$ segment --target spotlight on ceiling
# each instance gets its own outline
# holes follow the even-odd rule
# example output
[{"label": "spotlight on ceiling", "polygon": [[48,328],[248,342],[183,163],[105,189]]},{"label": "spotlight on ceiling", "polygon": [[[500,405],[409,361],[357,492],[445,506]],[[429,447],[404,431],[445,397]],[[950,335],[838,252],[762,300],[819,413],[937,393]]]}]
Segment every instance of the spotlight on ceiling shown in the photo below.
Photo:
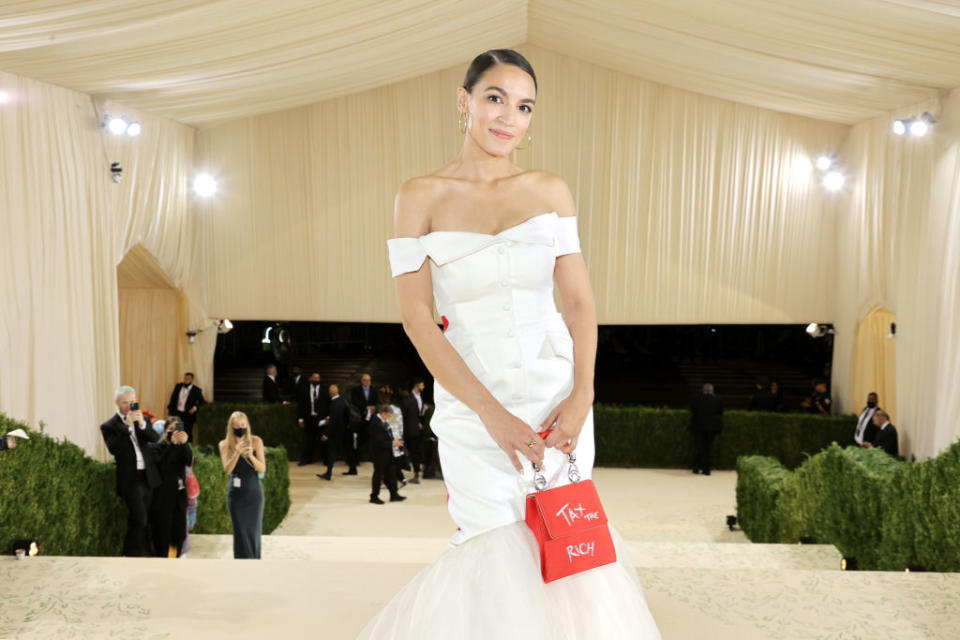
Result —
[{"label": "spotlight on ceiling", "polygon": [[12,99],[10,94],[6,91],[0,90],[0,104],[5,104],[11,102]]},{"label": "spotlight on ceiling", "polygon": [[219,334],[225,334],[233,329],[233,323],[228,319],[224,318],[219,321],[217,328]]},{"label": "spotlight on ceiling", "polygon": [[910,120],[900,119],[896,119],[893,124],[893,133],[897,135],[903,135],[907,132]]},{"label": "spotlight on ceiling", "polygon": [[823,186],[830,191],[839,191],[844,186],[845,180],[845,176],[838,171],[829,171],[824,177],[823,182]]},{"label": "spotlight on ceiling", "polygon": [[836,160],[835,156],[826,155],[822,155],[816,159],[816,164],[817,168],[821,171],[827,171],[833,167]]},{"label": "spotlight on ceiling", "polygon": [[107,114],[104,118],[103,126],[105,126],[112,135],[122,135],[126,132],[128,125],[127,120],[122,116],[118,117]]},{"label": "spotlight on ceiling", "polygon": [[126,135],[133,137],[139,136],[142,130],[142,127],[140,123],[135,121],[129,124],[126,129]]},{"label": "spotlight on ceiling", "polygon": [[932,115],[928,112],[925,112],[918,118],[913,119],[909,126],[910,133],[915,136],[920,137],[926,136],[934,122]]},{"label": "spotlight on ceiling", "polygon": [[217,182],[211,175],[203,173],[196,176],[193,183],[194,192],[201,197],[211,197],[217,192]]}]

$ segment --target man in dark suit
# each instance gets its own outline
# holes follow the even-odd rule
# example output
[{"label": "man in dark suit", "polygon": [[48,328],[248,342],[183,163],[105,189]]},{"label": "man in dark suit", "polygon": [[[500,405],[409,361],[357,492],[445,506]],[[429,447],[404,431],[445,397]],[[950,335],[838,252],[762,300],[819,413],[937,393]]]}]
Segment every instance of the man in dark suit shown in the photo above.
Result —
[{"label": "man in dark suit", "polygon": [[288,396],[292,401],[299,402],[302,394],[308,385],[308,376],[303,374],[299,366],[295,365],[291,367],[290,374],[286,387],[286,392]]},{"label": "man in dark suit", "polygon": [[193,384],[194,380],[194,374],[188,371],[184,376],[183,382],[177,384],[172,393],[167,407],[168,415],[180,417],[184,424],[188,442],[194,441],[192,436],[196,419],[196,413],[205,402],[201,388]]},{"label": "man in dark suit", "polygon": [[755,385],[755,393],[751,396],[748,410],[755,411],[775,411],[777,408],[777,401],[770,388],[769,380],[766,377],[762,376],[757,378]]},{"label": "man in dark suit", "polygon": [[370,422],[377,410],[378,398],[377,390],[372,386],[372,379],[370,373],[363,373],[361,377],[361,384],[352,388],[350,395],[350,403],[360,415],[360,421],[355,427],[356,431],[355,446],[353,450],[347,452],[349,469],[344,475],[355,475],[357,460],[359,456],[359,450],[365,445],[370,433]]},{"label": "man in dark suit", "polygon": [[878,409],[874,414],[872,420],[877,429],[872,442],[865,442],[862,446],[866,448],[881,448],[889,454],[895,457],[899,455],[898,438],[898,434],[896,428],[891,424],[889,416],[884,410]]},{"label": "man in dark suit", "polygon": [[327,447],[325,462],[327,466],[326,472],[317,476],[328,481],[332,479],[332,470],[338,454],[338,446],[349,426],[350,420],[350,410],[344,398],[340,395],[338,385],[330,384],[328,393],[330,398],[327,417],[321,421],[321,441],[325,442]]},{"label": "man in dark suit", "polygon": [[[128,557],[142,556],[144,551],[151,555],[148,534],[148,517],[154,488],[160,485],[161,479],[150,445],[160,439],[139,409],[134,388],[122,386],[116,390],[115,399],[118,412],[99,427],[108,450],[116,459],[116,493],[126,503],[128,510],[127,530],[121,554]],[[146,548],[140,543],[147,535]]]},{"label": "man in dark suit", "polygon": [[[414,477],[410,479],[411,483],[420,484],[420,463],[421,431],[423,427],[421,420],[421,409],[415,396],[405,389],[400,389],[400,402],[403,424],[403,438],[408,456],[414,472]],[[416,382],[411,388],[416,388]]]},{"label": "man in dark suit", "polygon": [[261,385],[262,395],[262,401],[266,403],[282,403],[282,397],[280,387],[277,378],[277,369],[275,365],[271,364],[266,369],[264,378]]},{"label": "man in dark suit", "polygon": [[859,447],[865,443],[872,443],[876,435],[877,427],[873,423],[873,415],[879,410],[878,405],[878,394],[872,391],[867,398],[867,403],[863,410],[859,413],[854,435],[854,441]]},{"label": "man in dark suit", "polygon": [[314,461],[316,447],[320,432],[320,421],[327,416],[330,400],[327,390],[321,387],[319,372],[311,372],[307,385],[303,389],[298,397],[299,413],[298,423],[303,432],[300,466],[307,465]]},{"label": "man in dark suit", "polygon": [[373,416],[370,422],[370,448],[374,469],[371,486],[370,502],[374,504],[385,504],[379,497],[379,493],[382,482],[386,484],[390,495],[390,502],[402,501],[406,498],[398,494],[397,483],[396,459],[393,453],[395,447],[403,446],[404,442],[394,438],[393,432],[388,422],[393,413],[391,405],[382,405],[378,413]]},{"label": "man in dark suit", "polygon": [[703,385],[702,393],[692,402],[690,428],[692,432],[694,441],[694,454],[693,473],[711,474],[711,465],[710,456],[713,439],[722,431],[722,423],[723,405],[719,398],[715,395],[713,385],[708,383]]}]

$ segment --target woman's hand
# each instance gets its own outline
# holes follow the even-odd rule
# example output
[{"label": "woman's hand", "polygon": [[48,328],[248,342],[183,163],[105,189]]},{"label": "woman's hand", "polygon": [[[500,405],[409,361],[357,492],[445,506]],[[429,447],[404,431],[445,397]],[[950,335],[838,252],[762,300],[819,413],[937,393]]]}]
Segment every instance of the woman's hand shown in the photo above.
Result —
[{"label": "woman's hand", "polygon": [[513,465],[519,473],[523,473],[523,468],[515,451],[520,451],[523,455],[542,469],[545,446],[543,441],[531,427],[505,409],[501,407],[499,411],[488,417],[481,417],[484,424],[493,439],[507,455]]},{"label": "woman's hand", "polygon": [[236,447],[238,455],[245,456],[251,453],[251,447],[247,442],[243,441],[239,441]]},{"label": "woman's hand", "polygon": [[567,454],[573,452],[576,448],[579,436],[588,414],[592,406],[592,399],[586,396],[571,394],[554,408],[540,426],[542,431],[552,429],[551,433],[545,438],[545,446],[556,448]]}]

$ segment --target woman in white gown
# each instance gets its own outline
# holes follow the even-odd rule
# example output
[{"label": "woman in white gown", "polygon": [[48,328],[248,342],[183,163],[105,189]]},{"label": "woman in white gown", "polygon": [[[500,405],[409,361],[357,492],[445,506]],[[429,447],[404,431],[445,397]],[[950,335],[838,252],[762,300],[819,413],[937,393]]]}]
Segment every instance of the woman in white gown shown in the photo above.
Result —
[{"label": "woman in white gown", "polygon": [[[362,631],[361,639],[490,640],[660,638],[625,549],[614,531],[619,561],[544,585],[535,539],[524,521],[525,496],[533,490],[532,462],[543,466],[551,487],[567,484],[566,452],[576,450],[581,477],[590,478],[594,454],[592,405],[597,326],[592,292],[580,251],[573,198],[564,181],[551,173],[525,170],[510,162],[509,155],[528,132],[536,93],[536,79],[527,59],[513,50],[491,50],[475,58],[458,93],[459,126],[466,139],[456,160],[433,174],[406,181],[397,194],[395,216],[397,237],[387,242],[405,329],[434,378],[435,411],[430,424],[437,436],[450,514],[457,526],[450,551],[415,577]],[[558,313],[552,295],[556,278],[565,314]],[[434,302],[444,322],[442,332],[433,321]],[[537,434],[551,428],[545,440]]]}]

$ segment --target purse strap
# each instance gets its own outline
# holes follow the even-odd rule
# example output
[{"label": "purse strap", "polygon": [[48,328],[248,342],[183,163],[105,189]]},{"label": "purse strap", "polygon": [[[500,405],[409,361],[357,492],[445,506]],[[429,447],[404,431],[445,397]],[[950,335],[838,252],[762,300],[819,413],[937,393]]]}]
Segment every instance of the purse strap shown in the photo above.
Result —
[{"label": "purse strap", "polygon": [[[576,462],[576,454],[575,451],[568,454],[568,467],[567,474],[571,483],[579,482],[581,478]],[[540,468],[536,463],[532,463],[534,474],[534,485],[537,491],[542,491],[546,489],[547,485],[547,481]]]}]

